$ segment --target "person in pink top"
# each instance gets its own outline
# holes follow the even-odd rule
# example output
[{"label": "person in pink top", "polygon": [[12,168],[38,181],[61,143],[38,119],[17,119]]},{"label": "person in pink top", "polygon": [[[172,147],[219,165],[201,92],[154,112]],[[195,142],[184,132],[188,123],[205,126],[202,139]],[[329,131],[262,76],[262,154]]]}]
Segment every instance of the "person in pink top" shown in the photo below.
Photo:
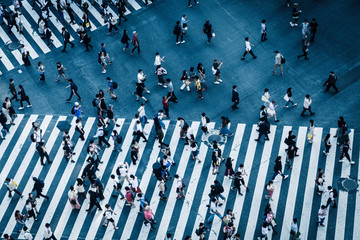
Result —
[{"label": "person in pink top", "polygon": [[151,230],[156,230],[156,227],[155,229],[154,224],[156,224],[156,221],[153,219],[154,215],[151,210],[150,207],[151,206],[146,206],[144,212],[144,216],[145,220],[144,224],[146,225],[150,222]]},{"label": "person in pink top", "polygon": [[137,47],[139,55],[141,53],[139,43],[137,36],[137,32],[135,31],[133,31],[133,34],[132,43],[134,46],[134,47],[131,52],[130,54],[133,55],[133,53]]}]

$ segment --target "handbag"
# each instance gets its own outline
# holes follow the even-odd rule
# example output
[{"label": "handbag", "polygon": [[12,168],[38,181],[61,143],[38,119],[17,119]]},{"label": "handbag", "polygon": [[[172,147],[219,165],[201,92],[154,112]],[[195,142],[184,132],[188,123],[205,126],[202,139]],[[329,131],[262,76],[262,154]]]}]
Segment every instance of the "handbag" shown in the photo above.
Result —
[{"label": "handbag", "polygon": [[188,86],[191,84],[191,81],[187,80],[185,80],[185,85]]},{"label": "handbag", "polygon": [[277,224],[273,218],[270,220],[270,222],[273,228],[274,227],[277,225]]},{"label": "handbag", "polygon": [[71,199],[70,202],[72,205],[76,205],[76,201],[73,199]]},{"label": "handbag", "polygon": [[287,102],[291,99],[289,98],[287,93],[284,97],[284,100]]},{"label": "handbag", "polygon": [[215,33],[212,33],[212,38],[215,38],[216,34],[215,36]]}]

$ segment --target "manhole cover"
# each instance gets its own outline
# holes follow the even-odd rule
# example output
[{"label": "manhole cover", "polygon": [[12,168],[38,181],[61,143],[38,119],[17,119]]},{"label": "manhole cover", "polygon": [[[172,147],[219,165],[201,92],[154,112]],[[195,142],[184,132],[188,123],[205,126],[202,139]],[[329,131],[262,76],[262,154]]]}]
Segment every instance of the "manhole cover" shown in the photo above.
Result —
[{"label": "manhole cover", "polygon": [[356,192],[358,187],[357,179],[349,177],[350,178],[341,178],[338,180],[338,184],[339,190],[346,191],[350,193]]},{"label": "manhole cover", "polygon": [[213,141],[216,141],[218,144],[220,146],[226,143],[227,139],[227,137],[225,136],[219,135],[220,131],[218,130],[213,129],[208,131],[210,132],[206,134],[203,134],[202,139],[202,140],[208,147],[212,148]]},{"label": "manhole cover", "polygon": [[7,46],[10,50],[14,50],[20,48],[20,45],[22,45],[18,42],[11,42],[6,44]]}]

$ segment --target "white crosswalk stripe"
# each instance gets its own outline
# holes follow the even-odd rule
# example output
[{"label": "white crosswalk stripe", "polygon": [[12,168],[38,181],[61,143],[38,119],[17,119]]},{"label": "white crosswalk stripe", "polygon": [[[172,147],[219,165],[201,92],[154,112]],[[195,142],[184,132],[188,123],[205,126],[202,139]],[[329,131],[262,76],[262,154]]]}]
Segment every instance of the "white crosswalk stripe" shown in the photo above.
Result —
[{"label": "white crosswalk stripe", "polygon": [[[274,201],[270,201],[273,210],[278,218],[284,219],[276,226],[280,239],[289,239],[291,221],[296,213],[302,238],[325,240],[329,234],[343,240],[349,234],[355,240],[359,230],[356,221],[360,219],[359,192],[352,194],[339,190],[338,208],[331,212],[332,222],[328,221],[329,212],[324,222],[325,226],[317,229],[310,224],[317,221],[317,212],[321,204],[326,204],[328,194],[323,194],[320,199],[316,192],[315,180],[318,167],[325,165],[325,185],[331,185],[341,177],[348,178],[351,169],[359,173],[358,153],[349,152],[356,164],[351,166],[347,161],[339,164],[336,160],[337,147],[335,135],[336,128],[326,129],[319,127],[315,128],[313,143],[307,143],[307,127],[276,126],[271,124],[270,140],[263,143],[253,141],[257,136],[256,125],[232,124],[234,136],[220,147],[224,158],[232,157],[235,172],[240,163],[244,164],[246,172],[245,182],[255,187],[248,192],[242,187],[243,197],[235,191],[231,191],[232,179],[224,176],[225,164],[220,165],[220,175],[213,175],[210,162],[212,151],[205,142],[198,142],[200,163],[191,159],[191,150],[188,146],[180,147],[183,142],[180,138],[180,129],[177,122],[165,120],[164,138],[168,139],[173,158],[177,164],[170,169],[172,178],[176,172],[187,182],[185,199],[176,200],[177,180],[166,182],[168,189],[165,193],[168,198],[166,202],[159,199],[158,181],[153,177],[152,166],[162,154],[155,136],[153,119],[144,128],[149,142],[140,142],[139,160],[136,165],[130,164],[129,174],[135,174],[140,181],[140,188],[150,203],[150,207],[159,223],[155,224],[156,230],[150,232],[150,226],[143,225],[143,214],[138,214],[139,201],[135,201],[136,208],[127,208],[123,199],[111,197],[113,192],[113,183],[109,175],[115,172],[120,163],[129,161],[135,120],[116,119],[120,127],[112,126],[107,129],[109,133],[114,129],[125,136],[120,154],[113,152],[113,140],[108,136],[111,147],[102,151],[99,157],[103,161],[95,175],[103,180],[105,200],[100,203],[102,209],[108,202],[116,214],[112,216],[119,230],[114,230],[112,225],[102,229],[103,211],[85,212],[89,204],[88,198],[80,202],[81,206],[80,210],[73,210],[67,198],[68,187],[74,184],[77,177],[81,177],[87,159],[86,146],[96,129],[95,118],[84,119],[85,141],[74,139],[76,118],[58,117],[50,115],[18,115],[6,138],[0,145],[0,173],[0,183],[4,183],[6,177],[12,177],[18,184],[24,198],[18,196],[8,197],[6,188],[0,188],[0,232],[17,234],[15,230],[17,224],[14,216],[16,209],[24,212],[25,202],[34,184],[32,177],[41,177],[45,183],[43,194],[51,196],[49,202],[41,198],[37,200],[37,206],[41,213],[37,224],[31,219],[25,221],[35,239],[43,239],[45,223],[49,222],[56,238],[80,239],[164,239],[167,233],[171,233],[174,239],[182,239],[189,234],[194,239],[199,239],[195,232],[201,221],[211,230],[205,233],[206,239],[222,239],[224,223],[216,217],[210,225],[207,220],[210,185],[216,180],[223,184],[225,200],[219,200],[225,204],[218,207],[219,213],[224,216],[226,209],[232,209],[236,217],[233,223],[243,239],[255,239],[261,234],[262,208],[268,201],[264,198],[265,185],[272,177],[275,156],[282,156],[283,168],[286,160],[286,145],[284,141],[291,129],[296,131],[298,152],[299,156],[295,158],[291,170],[285,170],[285,174],[289,174],[289,179],[283,180],[278,175],[275,184]],[[53,162],[44,167],[40,165],[38,154],[28,135],[32,132],[32,122],[40,120],[46,142],[45,147]],[[63,162],[62,135],[57,126],[57,122],[67,120],[72,123],[68,134],[75,144],[75,163],[67,163]],[[322,152],[324,148],[322,139],[329,131],[332,145],[326,159]],[[196,140],[201,140],[200,122],[195,121],[190,124]],[[351,148],[358,148],[353,128],[349,135]],[[350,221],[354,222],[353,231],[345,227]],[[334,175],[335,167],[339,167],[340,176]],[[125,181],[121,192],[125,194],[124,187],[129,184]],[[212,121],[207,127],[212,128],[216,125]],[[23,240],[23,231],[17,238]],[[296,209],[298,202],[302,207]],[[248,222],[241,222],[244,217]],[[272,231],[267,236],[272,238]]]}]

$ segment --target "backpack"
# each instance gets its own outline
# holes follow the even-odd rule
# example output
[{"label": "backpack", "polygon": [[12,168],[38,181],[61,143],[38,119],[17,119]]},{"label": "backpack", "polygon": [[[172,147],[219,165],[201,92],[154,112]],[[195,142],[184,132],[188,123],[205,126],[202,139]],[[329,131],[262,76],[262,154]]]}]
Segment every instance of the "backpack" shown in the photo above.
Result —
[{"label": "backpack", "polygon": [[117,143],[120,144],[121,144],[123,139],[122,140],[122,136],[118,135],[116,139]]},{"label": "backpack", "polygon": [[98,55],[98,63],[101,63],[101,52],[99,52]]},{"label": "backpack", "polygon": [[73,106],[71,110],[71,114],[73,114],[74,116],[75,112],[75,106]]},{"label": "backpack", "polygon": [[41,186],[43,189],[45,185],[43,180],[39,180]]},{"label": "backpack", "polygon": [[205,119],[206,117],[206,123],[210,123],[210,118],[206,116]]},{"label": "backpack", "polygon": [[175,25],[173,32],[174,35],[177,35],[176,27]]},{"label": "backpack", "polygon": [[224,190],[223,186],[220,185],[219,190],[221,194],[222,192],[223,194]]},{"label": "backpack", "polygon": [[286,59],[281,55],[281,64],[285,64],[286,63]]},{"label": "backpack", "polygon": [[195,233],[197,236],[200,236],[200,232],[198,228],[197,230],[196,228]]},{"label": "backpack", "polygon": [[287,138],[285,138],[284,143],[287,145],[289,145],[289,139]]},{"label": "backpack", "polygon": [[92,100],[92,103],[93,107],[97,107],[97,99],[96,98]]},{"label": "backpack", "polygon": [[117,89],[118,87],[118,86],[117,82],[113,81],[113,89]]},{"label": "backpack", "polygon": [[120,173],[120,168],[119,166],[116,170],[116,173],[118,176],[122,175]]},{"label": "backpack", "polygon": [[36,142],[36,137],[35,139],[34,133],[30,135],[31,140],[32,142]]},{"label": "backpack", "polygon": [[336,189],[334,189],[332,190],[333,194],[333,197],[336,198],[338,197],[338,193]]}]

